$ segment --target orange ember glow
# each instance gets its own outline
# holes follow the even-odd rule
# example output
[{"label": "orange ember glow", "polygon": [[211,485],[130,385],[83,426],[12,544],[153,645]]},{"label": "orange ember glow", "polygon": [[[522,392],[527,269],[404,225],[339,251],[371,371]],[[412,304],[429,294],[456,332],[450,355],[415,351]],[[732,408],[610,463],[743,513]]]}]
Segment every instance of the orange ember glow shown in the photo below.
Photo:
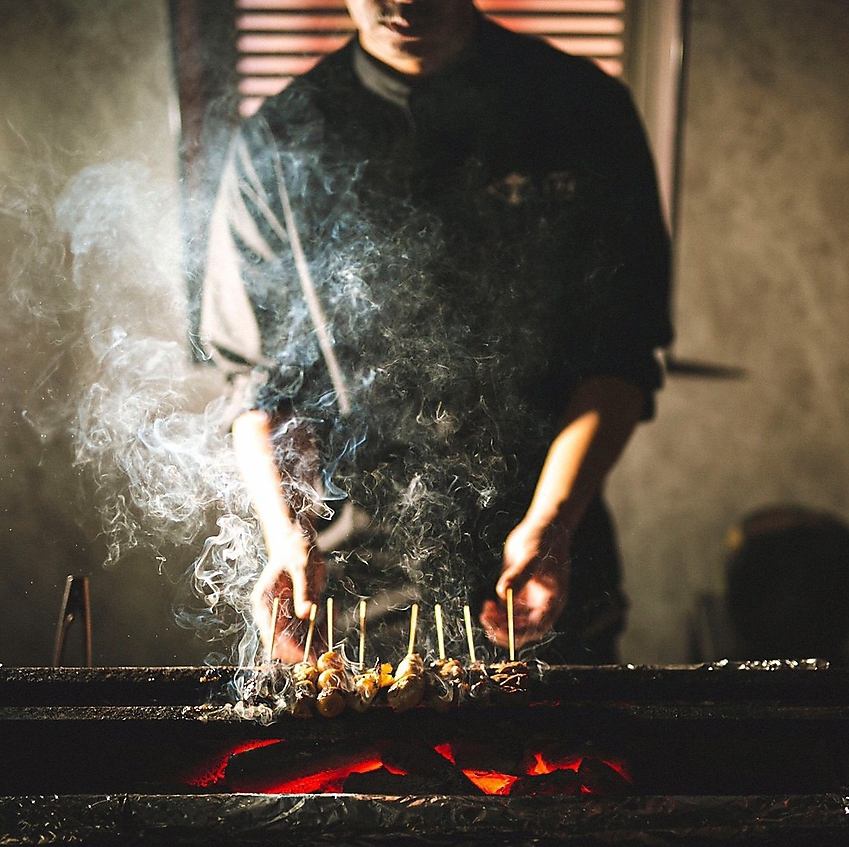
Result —
[{"label": "orange ember glow", "polygon": [[234,747],[228,747],[225,751],[214,756],[209,759],[199,763],[195,771],[185,779],[185,783],[190,786],[205,788],[223,781],[228,762],[231,757],[256,749],[281,743],[281,739],[252,739],[244,742]]},{"label": "orange ember glow", "polygon": [[266,794],[300,794],[323,793],[341,793],[345,779],[353,773],[365,773],[377,770],[383,767],[393,773],[402,775],[406,772],[386,766],[380,757],[375,757],[351,763],[345,766],[316,773],[274,785],[259,792]]},{"label": "orange ember glow", "polygon": [[564,759],[552,761],[546,760],[541,752],[535,753],[535,762],[528,770],[528,775],[540,775],[549,774],[559,770],[569,770],[577,772],[583,759],[583,756],[572,756]]},{"label": "orange ember glow", "polygon": [[434,747],[435,752],[453,764],[457,764],[453,752],[452,747],[450,743],[444,743]]},{"label": "orange ember glow", "polygon": [[[466,777],[486,794],[502,796],[509,795],[515,783],[519,777],[516,775],[484,770],[462,770]],[[535,752],[533,762],[527,769],[526,774],[530,776],[539,776],[565,770],[577,772],[584,758],[584,755],[573,755],[562,758],[549,759],[541,752]],[[620,775],[627,783],[633,783],[633,779],[623,762],[611,759],[600,759],[603,763]],[[435,751],[453,764],[457,764],[450,742],[435,746]],[[581,786],[581,793],[589,794],[593,791],[585,786]]]},{"label": "orange ember glow", "polygon": [[[531,775],[542,775],[561,770],[571,770],[577,773],[584,758],[582,755],[553,760],[547,760],[542,753],[535,753],[535,764],[527,771]],[[628,783],[633,784],[633,778],[623,762],[612,759],[603,758],[599,760],[618,774]]]},{"label": "orange ember glow", "polygon": [[465,776],[487,795],[504,796],[509,795],[513,785],[518,780],[517,776],[490,771],[462,770]]},{"label": "orange ember glow", "polygon": [[[266,794],[295,794],[342,793],[347,776],[356,773],[368,773],[382,768],[393,774],[403,776],[409,772],[385,763],[380,755],[372,752],[361,758],[353,758],[335,767],[315,773],[306,773],[293,779],[275,782],[270,778],[267,785],[258,785],[250,790]],[[516,782],[523,777],[543,776],[560,771],[578,772],[585,757],[580,754],[563,757],[550,757],[541,751],[533,754],[530,765],[526,766],[524,773],[505,773],[489,770],[463,769],[462,773],[486,795],[503,796],[510,795]],[[227,765],[231,758],[247,751],[282,743],[281,739],[255,739],[243,742],[198,764],[191,775],[185,779],[186,784],[194,787],[205,788],[224,782]],[[619,760],[599,757],[598,760],[621,776],[627,783],[633,783],[633,778],[624,763]],[[434,746],[434,751],[456,766],[456,755],[451,743],[447,742]],[[580,785],[581,794],[593,794],[593,790],[585,785]]]}]

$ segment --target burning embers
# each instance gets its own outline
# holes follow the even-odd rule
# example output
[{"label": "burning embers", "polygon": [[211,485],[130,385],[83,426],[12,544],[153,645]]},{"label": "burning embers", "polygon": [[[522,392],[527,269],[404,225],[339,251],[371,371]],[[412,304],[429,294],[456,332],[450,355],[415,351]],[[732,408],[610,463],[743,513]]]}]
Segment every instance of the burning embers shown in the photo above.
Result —
[{"label": "burning embers", "polygon": [[[332,749],[316,751],[311,755],[284,740],[241,745],[224,758],[222,766],[202,780],[203,787],[216,791],[286,794],[348,793],[362,795],[478,795],[521,796],[620,796],[630,793],[632,778],[623,762],[594,752],[562,753],[550,742],[544,751],[531,744],[523,749],[504,750],[502,744],[459,738],[433,745],[426,741],[388,739],[367,743],[333,744]],[[201,780],[192,780],[198,786]]]},{"label": "burning embers", "polygon": [[[441,610],[437,609],[439,659],[427,663],[415,650],[418,606],[412,605],[407,652],[395,668],[388,662],[365,668],[364,609],[360,612],[361,629],[359,663],[348,662],[338,651],[329,650],[313,661],[311,652],[316,618],[313,605],[302,661],[290,666],[268,659],[246,680],[241,701],[229,709],[239,716],[271,725],[280,738],[244,743],[224,751],[219,760],[186,783],[209,790],[282,794],[431,795],[572,796],[590,794],[607,796],[628,793],[632,780],[621,760],[600,754],[592,745],[541,727],[542,712],[557,705],[531,702],[530,688],[537,676],[526,663],[515,661],[511,638],[511,660],[490,665],[477,662],[468,606],[464,612],[471,663],[446,656],[441,631]],[[314,716],[340,719],[327,725],[292,720]],[[333,645],[333,605],[329,599],[327,643]]]},{"label": "burning embers", "polygon": [[610,796],[627,794],[633,781],[624,763],[615,759],[580,753],[565,754],[556,752],[550,744],[546,752],[528,747],[519,760],[511,762],[508,757],[500,764],[487,745],[459,741],[436,746],[435,750],[460,769],[484,794],[522,796],[574,796],[580,794]]},{"label": "burning embers", "polygon": [[[246,683],[241,701],[233,708],[236,714],[267,724],[278,721],[276,732],[290,722],[284,738],[232,748],[214,768],[188,782],[211,790],[277,794],[346,793],[361,795],[469,795],[572,796],[584,793],[607,795],[627,793],[631,780],[622,762],[587,751],[559,750],[551,734],[539,736],[525,725],[530,704],[531,668],[525,663],[512,660],[491,665],[477,662],[468,607],[464,614],[471,662],[467,665],[445,655],[443,638],[438,637],[439,658],[428,664],[415,650],[418,606],[412,605],[407,653],[394,669],[388,662],[365,669],[364,611],[361,606],[360,663],[347,662],[341,654],[331,649],[312,661],[310,657],[315,625],[315,605],[311,611],[303,662],[290,666],[267,660]],[[502,707],[516,715],[506,736],[502,713],[501,731],[481,731]],[[325,729],[293,720],[317,715],[333,718],[353,711]],[[333,606],[328,600],[328,644],[333,644],[332,624]],[[437,610],[438,629],[441,635],[441,613]]]}]

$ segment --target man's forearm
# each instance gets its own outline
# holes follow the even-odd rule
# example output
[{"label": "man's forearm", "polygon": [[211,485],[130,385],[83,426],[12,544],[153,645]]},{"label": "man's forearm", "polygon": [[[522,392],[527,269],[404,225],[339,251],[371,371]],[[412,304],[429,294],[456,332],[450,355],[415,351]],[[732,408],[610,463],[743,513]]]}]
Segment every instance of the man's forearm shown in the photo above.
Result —
[{"label": "man's forearm", "polygon": [[[292,503],[287,499],[285,487],[275,457],[275,446],[272,439],[274,420],[264,412],[254,410],[239,415],[232,427],[234,448],[238,465],[263,532],[268,560],[257,580],[252,596],[253,611],[265,643],[274,643],[275,656],[287,659],[292,655],[293,643],[281,621],[293,616],[304,619],[309,615],[311,604],[317,601],[325,583],[324,563],[314,550],[311,528],[298,517]],[[291,612],[282,606],[277,634],[272,635],[268,619],[274,596],[286,598],[290,591],[292,600]]]},{"label": "man's forearm", "polygon": [[[509,590],[516,592],[521,614],[517,639],[521,643],[537,639],[552,628],[564,609],[568,596],[570,534],[578,525],[591,500],[596,496],[608,472],[620,455],[639,419],[645,399],[641,389],[615,377],[597,377],[584,382],[573,395],[565,414],[563,427],[550,446],[529,508],[525,516],[505,539],[502,571],[496,586],[496,594],[506,603]],[[481,619],[495,641],[504,644],[507,637],[504,607],[488,600],[481,612]]]},{"label": "man's forearm", "polygon": [[566,411],[563,427],[550,446],[525,520],[544,525],[557,523],[569,530],[574,529],[580,521],[588,505],[600,489],[607,474],[619,457],[639,421],[645,397],[640,388],[619,378],[606,376],[592,378],[581,384],[572,398]]},{"label": "man's forearm", "polygon": [[234,450],[238,467],[245,483],[254,509],[261,526],[267,551],[283,543],[294,534],[303,535],[303,529],[295,520],[290,505],[286,499],[279,470],[275,462],[272,438],[272,423],[269,415],[259,410],[251,410],[241,414],[234,422],[232,428]]}]

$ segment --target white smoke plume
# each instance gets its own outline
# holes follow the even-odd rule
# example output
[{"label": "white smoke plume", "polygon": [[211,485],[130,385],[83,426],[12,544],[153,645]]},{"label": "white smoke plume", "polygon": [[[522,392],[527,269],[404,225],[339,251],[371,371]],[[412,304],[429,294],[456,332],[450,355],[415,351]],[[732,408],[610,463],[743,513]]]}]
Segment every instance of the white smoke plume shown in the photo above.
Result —
[{"label": "white smoke plume", "polygon": [[189,577],[202,602],[182,598],[177,622],[196,628],[207,641],[225,641],[217,657],[236,658],[244,664],[253,663],[257,642],[248,607],[250,590],[263,563],[263,553],[249,504],[233,458],[227,426],[229,413],[222,386],[207,368],[190,360],[187,338],[185,292],[179,278],[180,255],[160,249],[162,244],[180,245],[173,232],[174,218],[162,212],[175,208],[174,188],[158,183],[144,166],[130,161],[86,168],[66,187],[56,206],[57,225],[66,233],[73,258],[72,282],[82,326],[77,343],[86,347],[85,366],[79,374],[80,395],[72,423],[76,462],[94,474],[108,547],[106,566],[118,565],[129,551],[139,546],[163,563],[174,549],[193,549],[196,559]]},{"label": "white smoke plume", "polygon": [[[186,297],[180,273],[182,244],[175,234],[176,187],[157,180],[142,163],[125,161],[85,168],[65,187],[55,208],[55,227],[68,235],[66,302],[38,318],[55,323],[57,343],[76,371],[77,396],[48,403],[50,415],[32,414],[37,427],[65,419],[72,426],[76,463],[94,475],[108,545],[107,566],[117,565],[133,549],[149,550],[151,563],[166,561],[175,549],[190,550],[194,561],[188,579],[199,598],[178,601],[178,621],[218,644],[214,660],[234,659],[245,667],[255,664],[259,640],[250,615],[249,593],[266,560],[259,530],[234,461],[228,429],[231,413],[214,369],[191,362],[186,334]],[[410,582],[419,586],[425,604],[441,602],[451,626],[446,634],[449,650],[462,643],[462,608],[497,563],[510,516],[497,504],[499,493],[521,500],[527,492],[510,489],[515,473],[515,438],[543,444],[545,423],[512,387],[528,380],[534,361],[499,360],[438,286],[446,271],[437,249],[444,237],[437,219],[405,208],[401,226],[360,217],[346,182],[336,184],[340,210],[352,206],[327,233],[326,249],[313,268],[321,300],[332,319],[331,334],[339,348],[367,350],[360,366],[348,372],[352,393],[350,414],[340,419],[330,391],[303,396],[297,419],[321,432],[322,503],[308,474],[290,474],[283,479],[295,501],[326,517],[349,495],[381,519],[386,544]],[[305,309],[295,302],[284,314],[287,331],[277,348],[285,395],[322,362]],[[517,305],[529,299],[520,267],[514,288],[504,292],[500,323],[488,328],[490,338],[528,349],[539,343],[511,321]],[[489,269],[470,259],[449,269],[482,303],[497,287],[487,274],[500,272],[497,255]],[[328,590],[340,593],[340,606],[354,606],[360,588],[338,572]],[[277,444],[283,468],[305,463],[281,432]],[[386,257],[395,257],[391,291],[371,290],[385,272]],[[37,293],[18,293],[30,313],[38,311]],[[434,633],[423,626],[419,646],[433,649]],[[463,516],[488,514],[497,520],[468,521]],[[296,178],[289,188],[305,191]]]}]

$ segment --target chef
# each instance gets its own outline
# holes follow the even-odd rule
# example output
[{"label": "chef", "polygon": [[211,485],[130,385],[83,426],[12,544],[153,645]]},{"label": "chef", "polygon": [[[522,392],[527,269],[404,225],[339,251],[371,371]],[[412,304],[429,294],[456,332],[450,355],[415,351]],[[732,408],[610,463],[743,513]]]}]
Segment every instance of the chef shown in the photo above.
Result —
[{"label": "chef", "polygon": [[[267,557],[254,589],[254,615],[263,638],[281,659],[299,658],[298,624],[326,589],[371,597],[388,615],[414,600],[441,602],[452,613],[472,601],[491,640],[506,644],[506,591],[514,590],[517,643],[538,645],[538,655],[556,661],[613,662],[626,608],[612,524],[601,496],[604,481],[640,421],[652,418],[661,375],[655,351],[669,343],[669,254],[649,150],[626,89],[591,63],[503,29],[481,15],[470,0],[348,0],[358,36],[266,102],[240,129],[232,146],[213,216],[201,327],[212,358],[248,390],[232,429],[234,448],[264,539]],[[269,613],[274,596],[287,601],[273,633]]]}]

